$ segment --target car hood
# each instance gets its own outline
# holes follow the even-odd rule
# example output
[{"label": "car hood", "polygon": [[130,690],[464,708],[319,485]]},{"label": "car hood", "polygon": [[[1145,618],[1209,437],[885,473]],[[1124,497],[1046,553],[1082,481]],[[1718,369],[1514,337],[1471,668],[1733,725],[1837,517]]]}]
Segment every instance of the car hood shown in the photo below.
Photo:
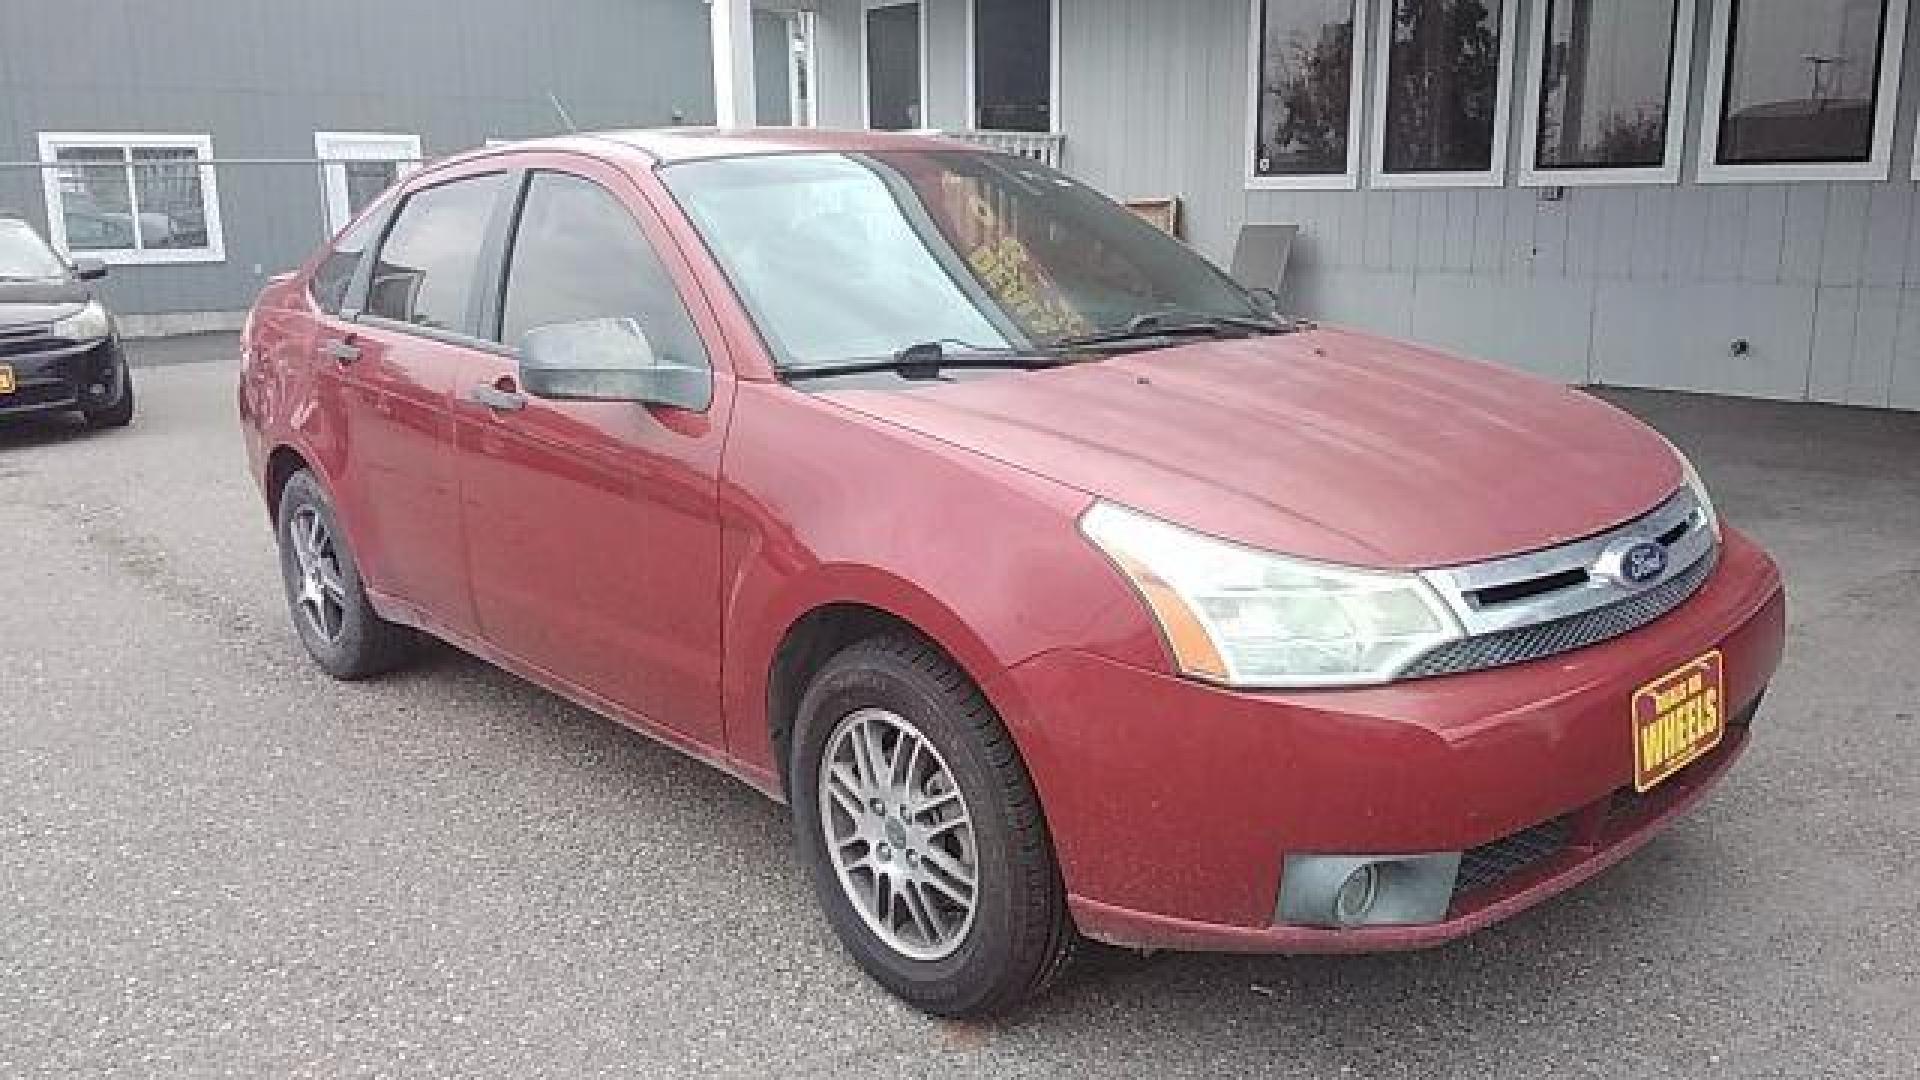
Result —
[{"label": "car hood", "polygon": [[91,299],[91,291],[86,285],[64,279],[46,279],[29,281],[0,281],[0,329],[23,326],[41,325],[72,315]]},{"label": "car hood", "polygon": [[906,391],[847,389],[824,395],[849,408],[1191,528],[1268,550],[1348,565],[1401,568],[1440,567],[1520,553],[1591,535],[1647,512],[1682,485],[1682,467],[1661,436],[1635,419],[1585,393],[1509,370],[1349,331],[1322,328],[1280,336],[1204,342],[1036,372],[945,382]]}]

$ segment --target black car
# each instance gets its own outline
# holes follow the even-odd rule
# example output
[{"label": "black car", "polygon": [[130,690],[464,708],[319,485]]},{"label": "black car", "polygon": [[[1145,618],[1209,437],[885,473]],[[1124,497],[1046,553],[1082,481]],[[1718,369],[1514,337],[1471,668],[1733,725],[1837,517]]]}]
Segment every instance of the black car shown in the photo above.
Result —
[{"label": "black car", "polygon": [[113,318],[95,294],[90,283],[106,276],[106,266],[96,260],[65,261],[25,221],[0,216],[0,417],[26,413],[78,410],[92,427],[121,427],[131,422],[134,409],[133,388]]}]

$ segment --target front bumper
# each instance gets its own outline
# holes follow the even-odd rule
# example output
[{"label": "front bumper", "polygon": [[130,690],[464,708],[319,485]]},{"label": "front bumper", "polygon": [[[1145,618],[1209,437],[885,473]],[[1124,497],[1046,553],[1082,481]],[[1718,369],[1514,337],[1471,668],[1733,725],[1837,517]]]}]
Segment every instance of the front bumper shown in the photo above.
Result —
[{"label": "front bumper", "polygon": [[67,410],[105,408],[117,401],[125,381],[125,362],[119,338],[113,336],[79,344],[50,338],[24,342],[9,342],[9,347],[0,353],[0,364],[12,368],[14,392],[0,395],[0,416]]},{"label": "front bumper", "polygon": [[[1269,694],[1231,692],[1071,650],[1046,654],[1017,666],[992,684],[1037,784],[1080,930],[1099,940],[1140,947],[1263,952],[1359,951],[1419,947],[1461,936],[1577,884],[1627,856],[1702,795],[1744,749],[1749,729],[1732,723],[1719,749],[1645,795],[1632,798],[1631,700],[1636,689],[1711,648],[1723,652],[1730,716],[1748,717],[1777,667],[1784,639],[1784,600],[1777,571],[1766,555],[1738,532],[1728,529],[1720,565],[1691,600],[1645,628],[1585,649],[1510,667],[1363,689]],[[1494,855],[1551,825],[1555,843],[1494,879],[1456,893],[1443,922],[1340,930],[1277,924],[1274,911],[1287,853],[1403,854],[1456,851]]]}]

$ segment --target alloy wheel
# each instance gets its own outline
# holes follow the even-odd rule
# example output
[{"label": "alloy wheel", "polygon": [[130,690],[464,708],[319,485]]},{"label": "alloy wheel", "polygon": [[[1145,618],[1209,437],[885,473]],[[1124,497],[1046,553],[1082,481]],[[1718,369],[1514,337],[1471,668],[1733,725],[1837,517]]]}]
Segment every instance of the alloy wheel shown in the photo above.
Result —
[{"label": "alloy wheel", "polygon": [[309,505],[298,508],[290,519],[288,529],[298,577],[295,587],[294,605],[311,629],[329,643],[337,642],[343,630],[346,610],[346,593],[338,550],[330,530],[316,508]]}]

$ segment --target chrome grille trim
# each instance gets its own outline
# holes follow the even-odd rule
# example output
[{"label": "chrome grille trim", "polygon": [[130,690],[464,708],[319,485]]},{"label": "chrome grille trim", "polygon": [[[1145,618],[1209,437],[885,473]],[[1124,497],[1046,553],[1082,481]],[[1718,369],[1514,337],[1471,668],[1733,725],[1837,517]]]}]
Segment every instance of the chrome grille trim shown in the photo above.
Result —
[{"label": "chrome grille trim", "polygon": [[1607,607],[1540,624],[1516,627],[1491,634],[1465,638],[1436,647],[1411,663],[1399,673],[1401,678],[1416,678],[1480,670],[1531,661],[1575,650],[1617,637],[1655,621],[1691,597],[1706,580],[1718,559],[1711,549],[1706,556],[1647,591]]},{"label": "chrome grille trim", "polygon": [[[1414,678],[1485,669],[1534,660],[1595,644],[1644,626],[1681,604],[1702,585],[1717,560],[1717,539],[1705,509],[1691,488],[1683,487],[1654,510],[1606,532],[1552,548],[1486,562],[1424,571],[1422,576],[1457,618],[1466,636],[1437,647],[1410,662],[1397,677]],[[1657,544],[1666,550],[1666,568],[1643,585],[1625,581],[1617,571],[1620,550],[1635,544]]]}]

